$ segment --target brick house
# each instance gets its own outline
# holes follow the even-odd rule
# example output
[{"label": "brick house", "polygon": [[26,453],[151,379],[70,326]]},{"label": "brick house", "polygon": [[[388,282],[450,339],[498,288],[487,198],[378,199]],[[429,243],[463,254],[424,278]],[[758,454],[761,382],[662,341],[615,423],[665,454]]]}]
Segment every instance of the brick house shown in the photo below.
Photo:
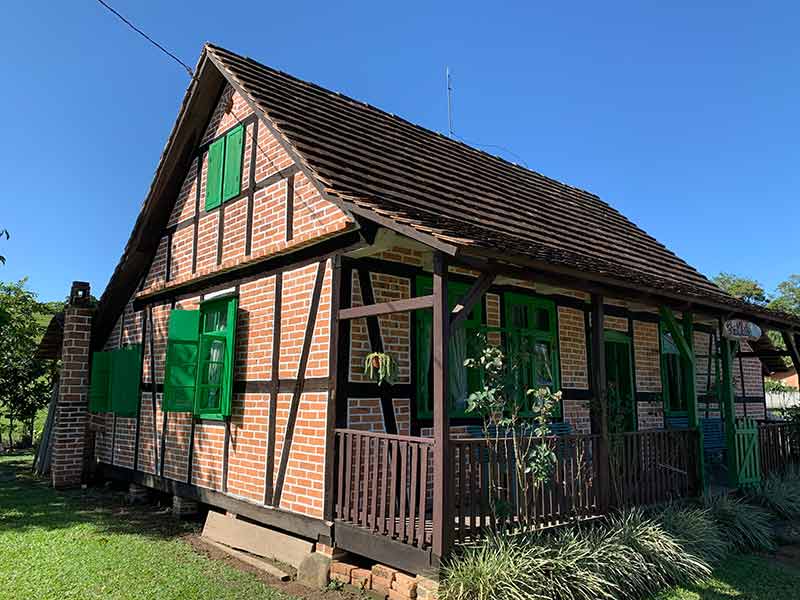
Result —
[{"label": "brick house", "polygon": [[[723,335],[726,320],[743,319],[783,332],[795,359],[800,321],[730,297],[598,197],[453,141],[368,105],[299,80],[218,47],[205,46],[131,237],[96,310],[87,307],[88,286],[76,284],[63,319],[62,372],[53,449],[53,483],[60,486],[79,483],[88,463],[104,475],[196,499],[293,534],[419,573],[439,563],[454,541],[478,533],[484,521],[480,420],[466,410],[466,398],[480,383],[461,366],[480,336],[509,350],[527,346],[520,374],[525,384],[563,392],[551,429],[570,441],[568,447],[586,446],[594,476],[584,480],[566,463],[539,509],[551,522],[606,509],[613,500],[606,466],[608,436],[633,434],[672,468],[675,487],[652,487],[656,496],[696,491],[704,450],[699,432],[707,422],[731,437],[741,417],[764,419],[763,371],[756,351]],[[369,352],[387,353],[398,364],[395,383],[381,385],[363,374]],[[629,495],[644,504],[648,469],[636,458],[641,485]]]}]

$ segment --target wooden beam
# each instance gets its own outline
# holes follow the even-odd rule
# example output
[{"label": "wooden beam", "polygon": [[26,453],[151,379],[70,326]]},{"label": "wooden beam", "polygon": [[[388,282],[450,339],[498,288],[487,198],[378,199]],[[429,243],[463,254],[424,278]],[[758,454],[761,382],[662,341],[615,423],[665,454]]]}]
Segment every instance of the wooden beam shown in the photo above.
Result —
[{"label": "wooden beam", "polygon": [[328,403],[326,417],[326,429],[325,456],[323,498],[323,518],[330,523],[334,518],[334,493],[335,443],[335,434],[338,397],[339,355],[339,339],[341,331],[339,316],[341,301],[341,287],[342,271],[341,256],[337,256],[332,259],[332,286],[330,325],[330,338],[328,398]]},{"label": "wooden beam", "polygon": [[733,365],[731,343],[724,335],[724,320],[719,318],[719,335],[722,372],[721,401],[725,425],[729,482],[731,487],[738,488],[738,478],[735,439],[735,393],[733,375]]},{"label": "wooden beam", "polygon": [[447,270],[447,258],[437,251],[434,255],[433,284],[433,349],[433,435],[434,439],[433,456],[434,475],[433,480],[433,518],[432,551],[440,562],[449,554],[452,546],[453,523],[451,517],[451,490],[453,484],[450,451],[448,401],[448,358],[450,327],[450,313],[448,299]]},{"label": "wooden beam", "polygon": [[264,503],[268,505],[273,505],[274,473],[275,449],[276,445],[277,410],[280,375],[279,371],[280,363],[280,352],[282,296],[282,284],[283,274],[278,272],[275,276],[275,285],[273,311],[270,396],[269,405],[267,440],[267,453],[265,465],[265,480]]},{"label": "wooden beam", "polygon": [[798,349],[797,336],[791,334],[793,333],[784,330],[781,333],[789,355],[797,373],[800,373],[800,352]]},{"label": "wooden beam", "polygon": [[595,405],[593,425],[600,429],[592,433],[599,433],[600,437],[598,463],[599,470],[598,485],[598,501],[602,512],[607,511],[610,505],[610,479],[607,384],[604,325],[605,320],[603,295],[593,294],[591,298],[591,377],[595,398]]},{"label": "wooden beam", "polygon": [[741,351],[737,352],[736,356],[742,358],[762,358],[785,357],[791,357],[791,353],[787,350],[760,350],[756,351]]},{"label": "wooden beam", "polygon": [[698,446],[694,449],[697,453],[696,474],[702,490],[704,489],[705,475],[703,429],[699,427],[698,400],[696,385],[696,360],[694,350],[694,323],[692,313],[686,311],[683,315],[683,330],[682,334],[683,342],[688,348],[688,357],[681,356],[681,365],[683,373],[683,392],[687,400],[687,413],[689,427],[698,431]]},{"label": "wooden beam", "polygon": [[450,328],[454,329],[460,325],[467,317],[477,302],[479,302],[484,295],[490,288],[498,275],[494,272],[483,272],[470,288],[464,296],[454,308],[451,315]]},{"label": "wooden beam", "polygon": [[340,320],[350,320],[359,318],[404,312],[408,312],[420,309],[432,308],[434,304],[434,296],[432,295],[418,297],[398,300],[344,309],[340,311]]},{"label": "wooden beam", "polygon": [[660,314],[670,333],[681,355],[682,359],[687,360],[693,360],[693,353],[689,344],[680,325],[677,321],[671,309],[662,305],[659,309]]}]

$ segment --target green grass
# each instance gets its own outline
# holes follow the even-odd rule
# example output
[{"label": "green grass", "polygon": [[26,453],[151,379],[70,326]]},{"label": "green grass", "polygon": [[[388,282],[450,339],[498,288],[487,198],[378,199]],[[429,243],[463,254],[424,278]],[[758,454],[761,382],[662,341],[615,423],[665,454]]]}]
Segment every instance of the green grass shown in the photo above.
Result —
[{"label": "green grass", "polygon": [[197,554],[179,537],[191,532],[194,527],[179,522],[166,515],[155,514],[153,508],[140,509],[124,506],[122,494],[92,489],[60,493],[30,478],[31,455],[0,457],[0,599],[76,599],[197,600],[282,600],[290,598],[269,588],[255,576]]},{"label": "green grass", "polygon": [[656,600],[796,600],[800,599],[800,570],[778,563],[774,558],[751,555],[740,555],[730,557],[715,568],[714,576],[708,581],[686,588],[682,588],[657,596]]}]

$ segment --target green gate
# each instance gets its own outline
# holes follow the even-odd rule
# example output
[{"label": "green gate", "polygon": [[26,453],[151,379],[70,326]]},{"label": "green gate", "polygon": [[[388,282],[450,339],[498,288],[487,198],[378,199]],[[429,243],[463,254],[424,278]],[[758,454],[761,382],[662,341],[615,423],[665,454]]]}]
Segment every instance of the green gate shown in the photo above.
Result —
[{"label": "green gate", "polygon": [[745,417],[736,419],[735,432],[735,442],[737,483],[740,487],[756,485],[761,481],[761,475],[759,454],[758,431],[757,423],[754,419]]}]

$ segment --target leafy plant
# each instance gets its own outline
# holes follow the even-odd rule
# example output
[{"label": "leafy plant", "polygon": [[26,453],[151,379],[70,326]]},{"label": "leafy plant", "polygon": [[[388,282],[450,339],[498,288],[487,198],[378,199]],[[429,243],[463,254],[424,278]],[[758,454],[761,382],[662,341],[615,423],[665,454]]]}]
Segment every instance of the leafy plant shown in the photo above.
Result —
[{"label": "leafy plant", "polygon": [[389,353],[374,352],[367,355],[365,359],[365,367],[364,374],[376,381],[379,385],[384,383],[391,385],[396,381],[398,370],[397,363]]},{"label": "leafy plant", "polygon": [[783,519],[794,519],[800,517],[800,480],[789,477],[782,477],[775,475],[768,478],[758,487],[747,492],[747,496],[750,501],[767,509]]},{"label": "leafy plant", "polygon": [[[557,461],[550,435],[549,424],[555,407],[562,397],[560,392],[555,393],[545,387],[536,390],[527,388],[521,382],[522,362],[531,356],[521,348],[511,361],[499,346],[489,344],[482,336],[478,356],[466,359],[463,366],[478,371],[482,387],[468,396],[467,411],[478,414],[482,420],[484,438],[492,458],[488,462],[489,505],[494,516],[511,528],[527,530],[535,526],[532,502],[519,501],[517,519],[511,518],[514,507],[501,497],[530,499],[551,476]],[[516,488],[507,495],[501,487],[504,478],[496,476],[495,471],[503,463],[509,463],[515,474],[513,481]]]},{"label": "leafy plant", "polygon": [[659,511],[656,518],[665,530],[669,533],[689,552],[702,557],[707,561],[713,563],[718,562],[725,557],[729,549],[729,545],[720,526],[709,509],[671,503]]},{"label": "leafy plant", "polygon": [[648,580],[653,592],[668,586],[696,583],[710,576],[711,568],[704,559],[689,552],[655,520],[648,518],[640,508],[636,508],[618,513],[609,517],[607,540],[628,546],[641,556],[648,572]]},{"label": "leafy plant", "polygon": [[773,532],[770,513],[763,509],[744,502],[727,494],[703,498],[704,505],[721,529],[722,534],[731,546],[740,551],[772,551],[775,546],[772,536]]}]

